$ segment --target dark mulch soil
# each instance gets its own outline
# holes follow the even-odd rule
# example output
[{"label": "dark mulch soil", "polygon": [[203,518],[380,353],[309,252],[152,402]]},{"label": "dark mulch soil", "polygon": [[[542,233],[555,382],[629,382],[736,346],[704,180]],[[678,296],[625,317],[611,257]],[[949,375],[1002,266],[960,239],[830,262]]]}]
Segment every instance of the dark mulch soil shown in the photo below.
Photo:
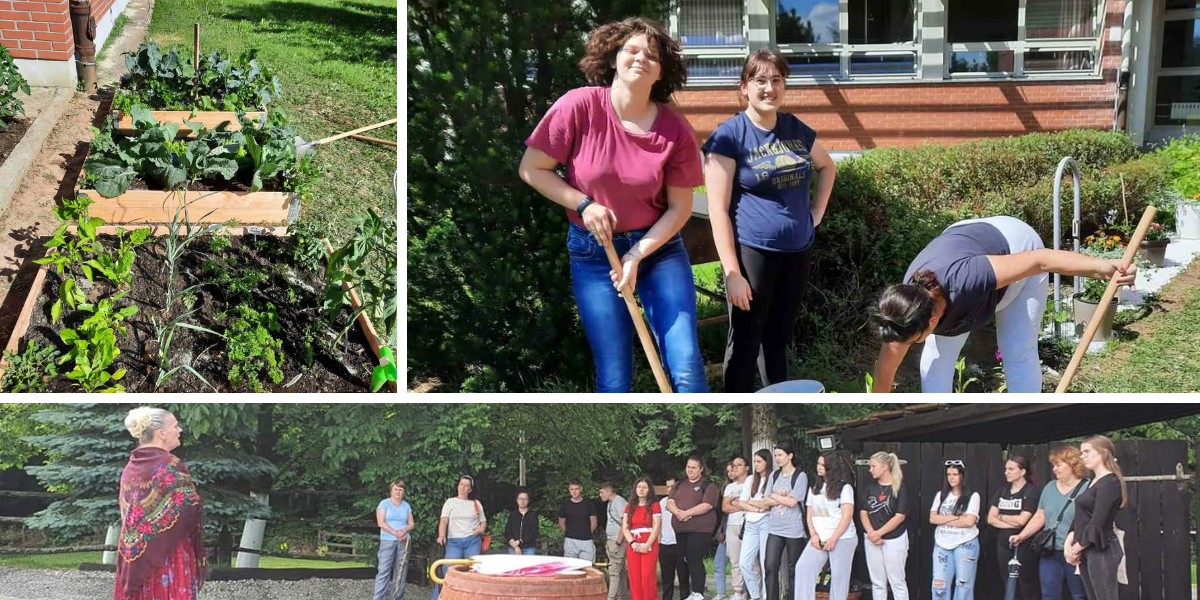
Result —
[{"label": "dark mulch soil", "polygon": [[[306,272],[287,264],[287,238],[247,235],[232,239],[232,247],[215,256],[209,251],[207,235],[192,243],[178,265],[175,291],[214,279],[203,272],[203,262],[211,257],[234,263],[234,269],[253,267],[269,273],[269,279],[254,289],[251,302],[259,311],[268,303],[274,304],[282,330],[272,335],[283,340],[282,383],[278,385],[264,378],[263,384],[265,392],[367,392],[375,357],[357,325],[330,352],[326,346],[336,335],[319,309],[324,287],[320,273]],[[164,302],[164,280],[167,272],[161,238],[137,248],[132,290],[116,304],[120,307],[136,304],[140,311],[125,322],[128,336],[117,336],[121,353],[108,370],[128,369],[122,383],[129,392],[153,392],[157,372],[157,344],[151,316],[162,322],[161,310]],[[226,379],[231,365],[220,337],[188,329],[177,329],[170,351],[175,365],[189,364],[221,392],[253,391],[247,388],[234,388]],[[50,324],[51,305],[57,299],[60,280],[52,266],[21,347],[22,352],[31,339],[65,352],[69,349],[57,336],[62,327],[76,327],[89,313],[67,310],[58,324]],[[186,322],[220,332],[224,332],[231,317],[222,318],[217,314],[246,299],[226,298],[228,291],[210,283],[196,290],[195,312]],[[157,392],[209,392],[213,391],[182,368]],[[97,275],[95,284],[83,283],[90,302],[112,296],[113,287]],[[312,324],[319,332],[310,367],[302,361],[305,333]],[[73,382],[61,375],[51,382],[50,392],[78,391]],[[173,315],[187,310],[177,300]],[[115,247],[115,240],[108,239],[104,246]]]},{"label": "dark mulch soil", "polygon": [[0,119],[7,128],[0,132],[0,165],[3,165],[13,150],[21,140],[32,122],[28,119],[11,120],[6,118]]}]

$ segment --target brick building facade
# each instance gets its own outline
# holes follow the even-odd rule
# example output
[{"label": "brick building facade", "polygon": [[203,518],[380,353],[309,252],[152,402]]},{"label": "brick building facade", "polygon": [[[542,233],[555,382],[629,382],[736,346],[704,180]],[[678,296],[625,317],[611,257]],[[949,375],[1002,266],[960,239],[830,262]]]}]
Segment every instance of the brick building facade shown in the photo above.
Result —
[{"label": "brick building facade", "polygon": [[1115,124],[1118,72],[1130,73],[1127,128],[1140,144],[1180,134],[1187,125],[1200,125],[1200,0],[990,0],[985,5],[973,0],[680,0],[669,18],[672,32],[682,43],[689,65],[689,84],[674,99],[703,140],[723,121],[742,109],[736,81],[746,54],[761,47],[775,47],[787,56],[792,69],[783,106],[817,130],[830,151],[851,152],[883,146],[902,146],[928,142],[951,143],[962,140],[1079,128],[1112,129]]},{"label": "brick building facade", "polygon": [[[76,61],[68,0],[23,1],[19,0],[0,0],[0,42],[14,57],[23,76],[34,86],[75,87],[77,79]],[[116,17],[123,11],[129,0],[97,0],[91,3],[92,15],[96,22],[96,37],[94,43],[98,53],[111,31]]]}]

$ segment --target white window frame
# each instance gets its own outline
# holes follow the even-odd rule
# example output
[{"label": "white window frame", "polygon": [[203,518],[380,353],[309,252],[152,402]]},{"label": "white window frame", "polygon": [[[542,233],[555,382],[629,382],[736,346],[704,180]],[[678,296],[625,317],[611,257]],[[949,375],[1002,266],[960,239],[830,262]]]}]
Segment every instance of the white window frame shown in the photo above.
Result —
[{"label": "white window frame", "polygon": [[[1162,59],[1162,36],[1160,35],[1155,41],[1156,50],[1151,55],[1155,61],[1152,66],[1154,70],[1153,80],[1154,84],[1151,88],[1150,101],[1150,110],[1147,116],[1149,127],[1167,131],[1185,132],[1189,126],[1173,124],[1161,125],[1157,124],[1158,81],[1161,77],[1184,76],[1200,76],[1200,66],[1192,67],[1175,67],[1167,68],[1161,67]],[[1164,29],[1167,22],[1182,20],[1200,20],[1200,8],[1164,10],[1161,25]],[[1165,7],[1165,3],[1158,6]]]},{"label": "white window frame", "polygon": [[[685,61],[690,58],[703,59],[713,59],[732,58],[744,60],[749,54],[748,3],[757,0],[742,0],[742,30],[743,44],[739,46],[686,46],[681,44],[681,48]],[[698,77],[689,75],[685,88],[706,86],[739,84],[739,77]],[[668,27],[670,35],[678,41],[680,40],[679,21],[682,8],[682,1],[673,2],[670,10]]]},{"label": "white window frame", "polygon": [[[943,61],[945,65],[945,78],[953,80],[1003,80],[1019,78],[1032,79],[1061,79],[1065,76],[1099,76],[1101,67],[1101,52],[1104,34],[1103,19],[1107,6],[1107,0],[1097,0],[1097,9],[1093,16],[1094,37],[1088,38],[1051,38],[1026,40],[1026,10],[1027,0],[1019,0],[1017,18],[1017,40],[999,41],[952,43],[948,41],[944,44]],[[1025,54],[1034,51],[1091,51],[1095,57],[1093,68],[1087,71],[1079,70],[1039,71],[1028,74],[1025,69]],[[1012,51],[1014,55],[1014,67],[1012,72],[975,73],[950,73],[951,58],[955,52],[976,52],[980,51]],[[946,40],[950,36],[949,25],[950,2],[946,1]]]},{"label": "white window frame", "polygon": [[[920,20],[921,0],[913,0],[913,33],[911,42],[883,44],[850,44],[845,40],[849,40],[849,22],[850,0],[836,0],[839,7],[839,38],[840,42],[807,44],[800,43],[776,44],[781,53],[786,57],[818,54],[838,56],[839,62],[838,75],[818,74],[814,75],[796,74],[789,76],[788,84],[796,84],[818,81],[916,80],[919,76],[920,66]],[[856,54],[881,55],[911,55],[913,59],[913,70],[911,74],[851,74],[852,57]],[[776,40],[775,30],[777,22],[776,0],[762,0],[769,4],[770,14],[771,39]]]}]

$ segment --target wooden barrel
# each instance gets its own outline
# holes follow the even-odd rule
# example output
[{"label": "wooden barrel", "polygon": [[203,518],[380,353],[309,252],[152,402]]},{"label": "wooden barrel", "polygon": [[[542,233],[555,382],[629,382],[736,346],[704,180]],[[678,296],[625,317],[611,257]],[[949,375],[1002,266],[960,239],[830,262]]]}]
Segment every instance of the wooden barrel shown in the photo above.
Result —
[{"label": "wooden barrel", "polygon": [[606,600],[606,586],[604,574],[595,568],[586,568],[583,576],[540,576],[510,577],[487,575],[471,572],[469,566],[460,565],[449,568],[438,600],[539,600],[549,598],[570,598],[580,600]]}]

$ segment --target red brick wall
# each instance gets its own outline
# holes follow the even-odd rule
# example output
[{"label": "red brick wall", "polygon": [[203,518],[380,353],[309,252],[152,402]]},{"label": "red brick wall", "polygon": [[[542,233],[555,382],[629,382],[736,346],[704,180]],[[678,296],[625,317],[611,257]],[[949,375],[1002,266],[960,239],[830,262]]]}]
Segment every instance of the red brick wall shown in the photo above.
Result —
[{"label": "red brick wall", "polygon": [[40,1],[0,0],[0,41],[15,58],[64,61],[72,59],[74,45],[70,23],[68,0],[44,0]]},{"label": "red brick wall", "polygon": [[[1108,27],[1122,24],[1123,1],[1108,2],[1101,54],[1102,81],[1013,81],[865,84],[794,86],[786,90],[783,110],[793,113],[815,129],[828,150],[855,150],[886,146],[907,146],[925,142],[952,143],[964,140],[1076,128],[1112,128],[1116,73],[1120,63],[1120,42],[1108,42]],[[719,124],[742,109],[736,87],[721,89],[685,90],[674,94],[678,110],[687,117],[702,142]]]}]

